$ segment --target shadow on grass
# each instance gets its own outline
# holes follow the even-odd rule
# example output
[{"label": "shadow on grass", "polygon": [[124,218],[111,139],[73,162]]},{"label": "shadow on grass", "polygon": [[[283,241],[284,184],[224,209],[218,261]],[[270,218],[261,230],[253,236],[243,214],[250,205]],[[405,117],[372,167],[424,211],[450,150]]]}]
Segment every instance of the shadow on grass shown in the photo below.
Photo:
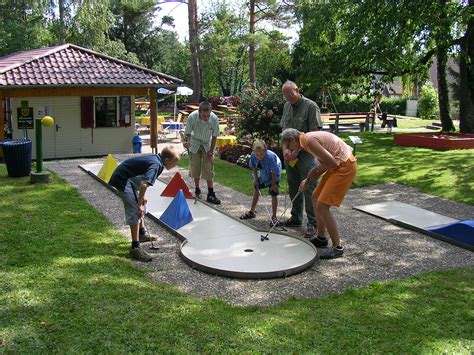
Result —
[{"label": "shadow on grass", "polygon": [[201,299],[179,292],[173,287],[153,283],[142,270],[123,257],[128,246],[121,235],[73,189],[54,175],[52,184],[31,186],[24,180],[0,179],[0,198],[2,202],[0,234],[0,275],[2,291],[0,295],[0,351],[25,353],[40,352],[271,352],[363,352],[468,352],[471,345],[474,272],[470,270],[457,270],[433,273],[400,281],[373,284],[368,287],[314,300],[293,300],[276,307],[256,308],[235,308],[216,300]]}]

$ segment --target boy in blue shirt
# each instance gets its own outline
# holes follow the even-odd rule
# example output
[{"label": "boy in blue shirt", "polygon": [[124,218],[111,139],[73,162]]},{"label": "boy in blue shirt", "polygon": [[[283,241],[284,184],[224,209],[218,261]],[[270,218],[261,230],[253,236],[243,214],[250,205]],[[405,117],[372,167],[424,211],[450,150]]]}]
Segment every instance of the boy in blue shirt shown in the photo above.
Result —
[{"label": "boy in blue shirt", "polygon": [[261,189],[269,187],[269,193],[272,198],[272,210],[271,225],[278,223],[276,215],[278,202],[277,198],[279,182],[281,177],[282,167],[279,157],[273,152],[267,149],[265,142],[261,140],[256,140],[251,147],[253,151],[250,158],[249,167],[253,172],[254,182],[255,189],[250,210],[241,216],[240,219],[250,219],[256,217],[255,209],[259,199]]},{"label": "boy in blue shirt", "polygon": [[147,200],[145,193],[148,187],[153,185],[155,181],[165,168],[169,170],[175,167],[180,158],[180,156],[173,146],[163,148],[160,154],[142,155],[130,158],[122,162],[114,171],[109,181],[109,185],[115,187],[124,205],[126,222],[130,226],[132,241],[130,254],[134,259],[147,262],[153,258],[140,247],[140,243],[157,239],[151,237],[146,230],[144,224],[144,217]]}]

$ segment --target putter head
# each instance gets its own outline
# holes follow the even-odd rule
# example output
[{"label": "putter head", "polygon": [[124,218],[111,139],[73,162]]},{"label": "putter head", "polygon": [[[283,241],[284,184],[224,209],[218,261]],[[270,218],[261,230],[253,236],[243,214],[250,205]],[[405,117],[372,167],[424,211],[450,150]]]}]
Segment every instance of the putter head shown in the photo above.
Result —
[{"label": "putter head", "polygon": [[152,245],[148,247],[150,248],[148,249],[153,250],[158,250],[161,248],[158,246]]}]

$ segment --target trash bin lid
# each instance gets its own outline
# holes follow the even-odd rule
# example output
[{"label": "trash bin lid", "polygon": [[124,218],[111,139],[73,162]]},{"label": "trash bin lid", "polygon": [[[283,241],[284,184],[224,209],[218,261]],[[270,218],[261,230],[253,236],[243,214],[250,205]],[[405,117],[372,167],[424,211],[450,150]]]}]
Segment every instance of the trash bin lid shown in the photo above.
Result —
[{"label": "trash bin lid", "polygon": [[29,144],[33,141],[25,139],[20,139],[22,140],[17,140],[3,141],[2,145],[3,144],[5,146],[11,146],[20,145]]}]

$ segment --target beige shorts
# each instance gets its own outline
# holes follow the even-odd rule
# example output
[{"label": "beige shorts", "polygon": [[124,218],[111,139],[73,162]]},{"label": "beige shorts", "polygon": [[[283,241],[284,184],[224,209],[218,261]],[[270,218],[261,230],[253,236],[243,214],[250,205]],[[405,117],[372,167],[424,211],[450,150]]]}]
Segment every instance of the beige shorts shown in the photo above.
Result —
[{"label": "beige shorts", "polygon": [[193,178],[199,178],[207,180],[213,180],[214,176],[214,165],[209,159],[207,154],[201,145],[199,149],[196,153],[189,153],[190,169],[190,176]]}]

